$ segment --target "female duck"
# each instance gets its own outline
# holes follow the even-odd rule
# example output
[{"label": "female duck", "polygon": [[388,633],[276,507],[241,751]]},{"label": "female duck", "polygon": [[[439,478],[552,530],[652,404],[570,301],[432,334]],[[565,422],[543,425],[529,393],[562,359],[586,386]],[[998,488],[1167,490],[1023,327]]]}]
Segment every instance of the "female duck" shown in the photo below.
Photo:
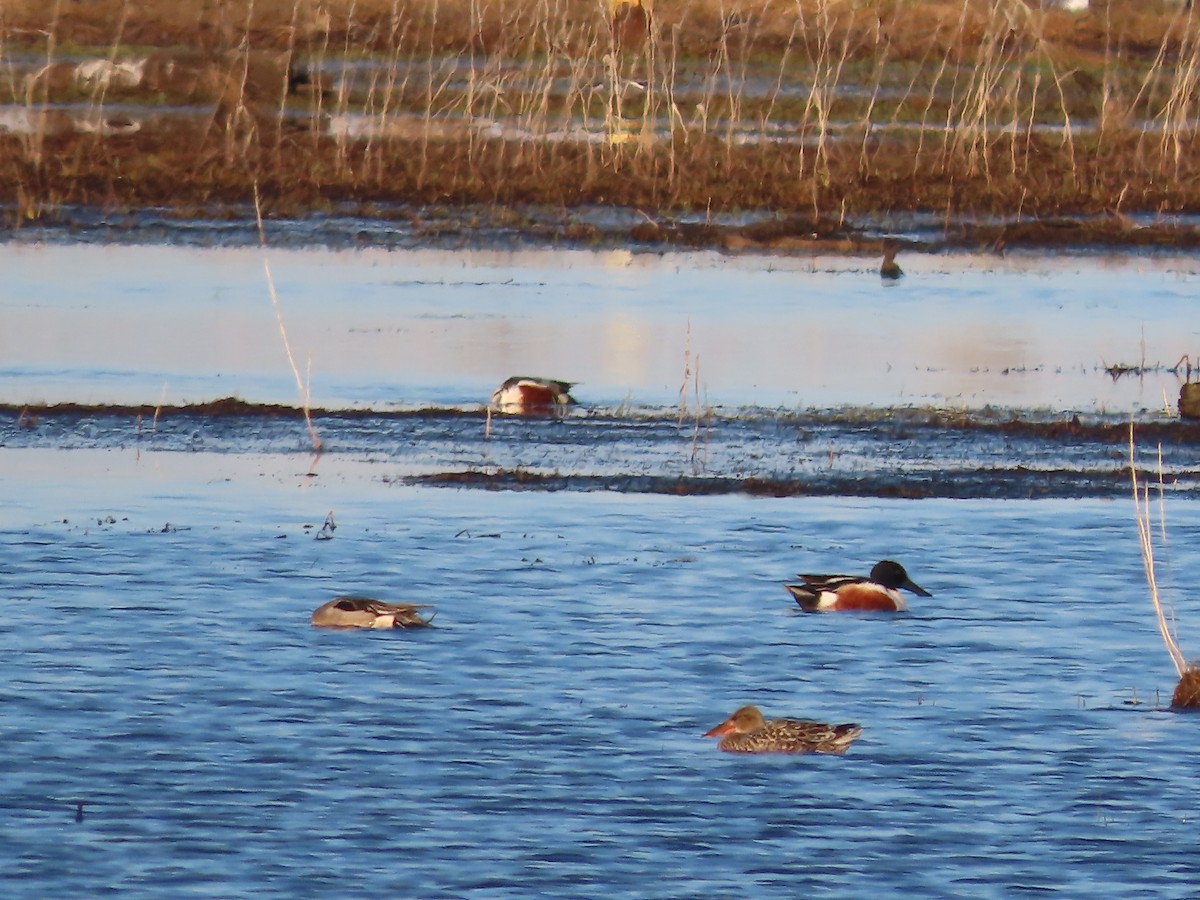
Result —
[{"label": "female duck", "polygon": [[315,610],[311,618],[312,626],[334,628],[366,628],[370,629],[427,627],[431,621],[419,615],[418,611],[429,607],[424,605],[402,604],[390,604],[360,596],[342,596],[334,599]]},{"label": "female duck", "polygon": [[703,737],[720,737],[719,750],[733,753],[805,753],[844,754],[848,748],[862,733],[862,727],[853,723],[830,725],[811,721],[790,719],[766,720],[757,707],[750,705],[738,710],[724,722],[707,732]]}]

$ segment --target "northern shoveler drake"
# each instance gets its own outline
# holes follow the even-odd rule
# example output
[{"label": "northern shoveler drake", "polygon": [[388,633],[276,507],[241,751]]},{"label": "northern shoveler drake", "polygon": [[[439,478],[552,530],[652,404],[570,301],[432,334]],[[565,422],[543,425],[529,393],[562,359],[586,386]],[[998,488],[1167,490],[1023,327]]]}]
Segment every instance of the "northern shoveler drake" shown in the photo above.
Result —
[{"label": "northern shoveler drake", "polygon": [[424,605],[402,604],[391,604],[360,596],[342,596],[324,604],[314,611],[311,618],[312,626],[334,628],[361,628],[368,629],[424,627],[430,625],[430,620],[422,617],[418,611],[429,607]]},{"label": "northern shoveler drake", "polygon": [[558,414],[564,411],[566,407],[576,402],[569,392],[575,383],[537,377],[515,376],[508,379],[491,395],[491,407],[499,412],[523,415],[535,415]]},{"label": "northern shoveler drake", "polygon": [[804,583],[784,585],[803,610],[810,612],[837,611],[906,611],[907,606],[899,590],[904,589],[920,596],[932,595],[913,582],[901,564],[888,560],[882,560],[873,567],[869,577],[841,575],[798,575]]},{"label": "northern shoveler drake", "polygon": [[862,733],[862,727],[853,723],[831,725],[810,721],[789,719],[765,720],[758,708],[752,705],[741,708],[726,720],[706,733],[703,737],[720,737],[719,750],[732,753],[809,753],[844,754],[848,748]]}]

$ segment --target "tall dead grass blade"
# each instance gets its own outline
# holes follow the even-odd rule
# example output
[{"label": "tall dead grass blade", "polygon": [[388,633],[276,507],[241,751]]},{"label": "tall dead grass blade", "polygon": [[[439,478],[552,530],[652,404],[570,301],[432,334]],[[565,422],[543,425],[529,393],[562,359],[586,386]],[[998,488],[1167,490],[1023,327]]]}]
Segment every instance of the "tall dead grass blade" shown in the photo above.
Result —
[{"label": "tall dead grass blade", "polygon": [[[315,453],[321,453],[323,446],[313,424],[311,414],[311,394],[309,386],[301,376],[291,347],[284,321],[280,302],[266,253],[266,245],[265,230],[262,216],[258,184],[256,179],[253,184],[253,194],[257,225],[260,238],[260,245],[263,252],[263,267],[277,322],[287,358],[295,379],[305,419]],[[311,375],[311,357],[309,363],[309,375]]]},{"label": "tall dead grass blade", "polygon": [[[1130,427],[1130,469],[1136,521],[1147,583],[1161,636],[1178,674],[1182,677],[1188,667],[1173,630],[1167,620],[1157,583],[1149,486],[1140,487],[1137,472],[1133,423]],[[1165,535],[1165,517],[1162,505],[1162,458],[1160,445],[1159,450],[1159,469],[1160,527]]]},{"label": "tall dead grass blade", "polygon": [[707,424],[709,417],[708,413],[702,405],[700,399],[700,358],[698,353],[695,359],[695,368],[693,376],[693,396],[695,404],[694,420],[690,458],[693,475],[699,474],[707,468],[708,429],[705,429],[703,444],[701,440],[701,430],[702,420]]},{"label": "tall dead grass blade", "polygon": [[687,326],[685,345],[683,359],[683,372],[679,395],[679,412],[677,420],[677,427],[681,427],[688,413],[688,395],[689,383],[692,373],[691,354],[691,329],[689,320]]}]

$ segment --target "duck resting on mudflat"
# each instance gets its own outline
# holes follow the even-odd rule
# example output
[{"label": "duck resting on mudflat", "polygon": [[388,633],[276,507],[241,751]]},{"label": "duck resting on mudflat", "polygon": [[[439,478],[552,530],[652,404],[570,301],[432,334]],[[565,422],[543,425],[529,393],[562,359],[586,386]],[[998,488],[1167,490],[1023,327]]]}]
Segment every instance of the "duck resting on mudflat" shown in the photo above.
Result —
[{"label": "duck resting on mudflat", "polygon": [[508,378],[491,396],[491,407],[498,412],[522,415],[552,414],[560,413],[576,402],[569,392],[575,383],[545,378],[525,376],[515,376]]},{"label": "duck resting on mudflat", "polygon": [[927,597],[932,595],[913,582],[901,564],[890,560],[882,560],[873,567],[869,577],[842,575],[822,575],[802,574],[797,576],[804,583],[784,585],[801,607],[808,612],[843,611],[907,611],[907,606],[899,589],[904,589],[918,595]]},{"label": "duck resting on mudflat", "polygon": [[862,727],[853,723],[830,725],[811,721],[788,719],[766,720],[756,706],[750,705],[738,710],[726,720],[706,733],[703,737],[720,737],[719,750],[732,753],[818,753],[842,755],[862,733]]},{"label": "duck resting on mudflat", "polygon": [[360,596],[342,596],[325,603],[312,613],[311,621],[313,626],[332,628],[363,628],[368,629],[425,627],[430,625],[430,620],[422,617],[418,611],[429,607],[425,605],[403,604],[391,604]]}]

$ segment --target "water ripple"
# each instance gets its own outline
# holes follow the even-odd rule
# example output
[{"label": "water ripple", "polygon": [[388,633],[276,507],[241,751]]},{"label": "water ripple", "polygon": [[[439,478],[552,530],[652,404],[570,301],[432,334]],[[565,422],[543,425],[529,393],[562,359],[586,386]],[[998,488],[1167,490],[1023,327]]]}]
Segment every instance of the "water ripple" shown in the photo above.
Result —
[{"label": "water ripple", "polygon": [[[1108,501],[864,500],[451,491],[354,481],[269,478],[212,479],[204,456],[192,480],[54,478],[29,481],[0,521],[5,616],[0,628],[5,766],[0,772],[6,892],[11,896],[124,894],[134,896],[587,896],[672,897],[685,895],[842,896],[1186,895],[1200,873],[1193,859],[1195,718],[1162,711],[1173,674],[1150,615],[1128,508]],[[796,571],[863,570],[883,556],[898,556],[932,593],[903,617],[802,615],[780,585]],[[862,722],[865,734],[846,757],[740,757],[721,754],[699,735],[747,701],[773,714]],[[438,606],[432,630],[352,634],[312,630],[307,615],[335,591],[364,590]],[[1197,511],[1183,501],[1171,508],[1171,571],[1181,586],[1200,563]],[[315,541],[298,523],[320,523],[332,508],[339,526],[332,541]],[[1178,590],[1183,646],[1195,646],[1195,616]]]}]

